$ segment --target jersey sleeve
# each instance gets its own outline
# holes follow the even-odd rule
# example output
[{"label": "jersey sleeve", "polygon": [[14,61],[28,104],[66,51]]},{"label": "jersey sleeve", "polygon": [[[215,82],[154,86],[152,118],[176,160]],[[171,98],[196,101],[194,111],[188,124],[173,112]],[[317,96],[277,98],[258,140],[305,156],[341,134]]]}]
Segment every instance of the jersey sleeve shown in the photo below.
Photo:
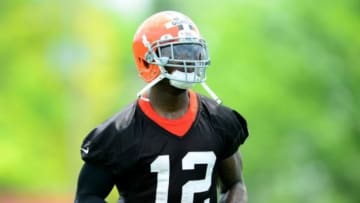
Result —
[{"label": "jersey sleeve", "polygon": [[213,119],[213,124],[218,134],[220,135],[223,142],[223,148],[221,158],[224,159],[230,156],[236,152],[241,144],[243,144],[249,135],[247,125],[245,118],[236,111],[222,105],[218,105],[214,114]]},{"label": "jersey sleeve", "polygon": [[113,175],[109,172],[107,168],[100,167],[89,163],[85,163],[82,167],[79,175],[76,192],[75,199],[75,203],[107,203],[103,200],[108,196],[112,189],[115,184]]},{"label": "jersey sleeve", "polygon": [[137,148],[136,146],[137,140],[134,135],[132,122],[134,122],[133,116],[135,109],[130,106],[125,109],[91,131],[85,138],[82,143],[80,151],[81,151],[81,158],[86,162],[110,168],[114,174],[119,174],[131,167],[131,164],[134,163],[137,155]]},{"label": "jersey sleeve", "polygon": [[244,117],[234,110],[231,111],[232,115],[230,116],[229,127],[229,128],[224,135],[226,146],[228,146],[224,152],[224,158],[231,156],[234,153],[238,150],[239,146],[243,144],[249,135],[246,121]]}]

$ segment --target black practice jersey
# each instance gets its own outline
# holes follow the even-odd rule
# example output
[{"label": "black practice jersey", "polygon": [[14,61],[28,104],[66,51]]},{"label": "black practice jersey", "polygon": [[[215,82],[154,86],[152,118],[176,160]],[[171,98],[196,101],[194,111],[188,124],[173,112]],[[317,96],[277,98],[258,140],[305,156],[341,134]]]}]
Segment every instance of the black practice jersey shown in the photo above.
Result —
[{"label": "black practice jersey", "polygon": [[127,203],[189,203],[198,202],[213,203],[217,202],[217,195],[216,180],[219,162],[235,153],[240,145],[244,142],[248,135],[245,119],[239,113],[198,94],[198,111],[194,122],[191,127],[183,137],[176,136],[162,128],[144,114],[136,101],[101,125],[94,129],[85,139],[82,145],[81,154],[84,161],[108,167],[116,178],[116,186]]}]

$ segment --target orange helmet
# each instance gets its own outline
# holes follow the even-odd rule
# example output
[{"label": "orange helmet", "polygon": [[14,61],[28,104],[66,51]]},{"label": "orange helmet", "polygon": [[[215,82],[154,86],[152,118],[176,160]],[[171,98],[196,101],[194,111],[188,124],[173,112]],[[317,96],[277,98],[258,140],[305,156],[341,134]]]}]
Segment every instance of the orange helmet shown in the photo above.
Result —
[{"label": "orange helmet", "polygon": [[145,88],[138,93],[139,96],[158,82],[164,78],[168,78],[173,86],[185,89],[196,83],[200,83],[205,85],[206,76],[205,71],[210,64],[210,60],[208,56],[207,46],[205,40],[203,40],[197,27],[191,19],[183,14],[175,11],[163,11],[153,15],[148,18],[140,25],[135,34],[133,41],[133,53],[135,61],[140,77],[148,83]]}]

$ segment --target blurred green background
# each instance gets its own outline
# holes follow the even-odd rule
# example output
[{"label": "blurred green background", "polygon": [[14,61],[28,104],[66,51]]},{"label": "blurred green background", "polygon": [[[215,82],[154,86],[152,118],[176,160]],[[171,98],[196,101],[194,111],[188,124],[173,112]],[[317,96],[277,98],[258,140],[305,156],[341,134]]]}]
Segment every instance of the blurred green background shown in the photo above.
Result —
[{"label": "blurred green background", "polygon": [[[0,5],[0,201],[11,201],[12,196],[21,197],[23,202],[30,202],[31,198],[49,197],[48,202],[72,202],[76,186],[77,176],[81,166],[79,147],[84,136],[94,127],[136,98],[136,93],[145,84],[137,75],[132,56],[132,38],[138,25],[148,16],[159,10],[176,10],[185,13],[195,21],[208,43],[212,64],[208,71],[208,84],[227,105],[239,111],[247,118],[251,135],[245,144],[240,148],[244,161],[244,174],[249,193],[250,202],[257,203],[360,203],[360,4],[359,0],[326,1],[322,0],[230,0],[226,1],[206,0],[193,1],[139,0],[101,0],[54,1],[28,0],[1,0]],[[116,196],[113,192],[108,201],[115,202]],[[197,86],[198,91],[205,93]]]}]

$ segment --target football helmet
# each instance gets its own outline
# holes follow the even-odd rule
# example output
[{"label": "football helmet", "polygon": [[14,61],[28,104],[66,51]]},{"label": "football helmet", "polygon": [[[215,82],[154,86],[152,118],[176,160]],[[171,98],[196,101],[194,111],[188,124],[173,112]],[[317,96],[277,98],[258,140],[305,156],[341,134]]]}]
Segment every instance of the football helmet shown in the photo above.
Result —
[{"label": "football helmet", "polygon": [[134,35],[133,44],[133,54],[140,77],[148,83],[138,94],[139,97],[145,92],[164,78],[168,78],[171,85],[177,88],[184,89],[190,88],[197,83],[201,83],[205,89],[214,99],[220,103],[219,99],[205,83],[206,77],[206,70],[210,63],[210,59],[208,54],[206,41],[201,36],[199,30],[193,21],[188,17],[181,13],[174,11],[162,11],[151,16],[144,21],[139,27]]}]

